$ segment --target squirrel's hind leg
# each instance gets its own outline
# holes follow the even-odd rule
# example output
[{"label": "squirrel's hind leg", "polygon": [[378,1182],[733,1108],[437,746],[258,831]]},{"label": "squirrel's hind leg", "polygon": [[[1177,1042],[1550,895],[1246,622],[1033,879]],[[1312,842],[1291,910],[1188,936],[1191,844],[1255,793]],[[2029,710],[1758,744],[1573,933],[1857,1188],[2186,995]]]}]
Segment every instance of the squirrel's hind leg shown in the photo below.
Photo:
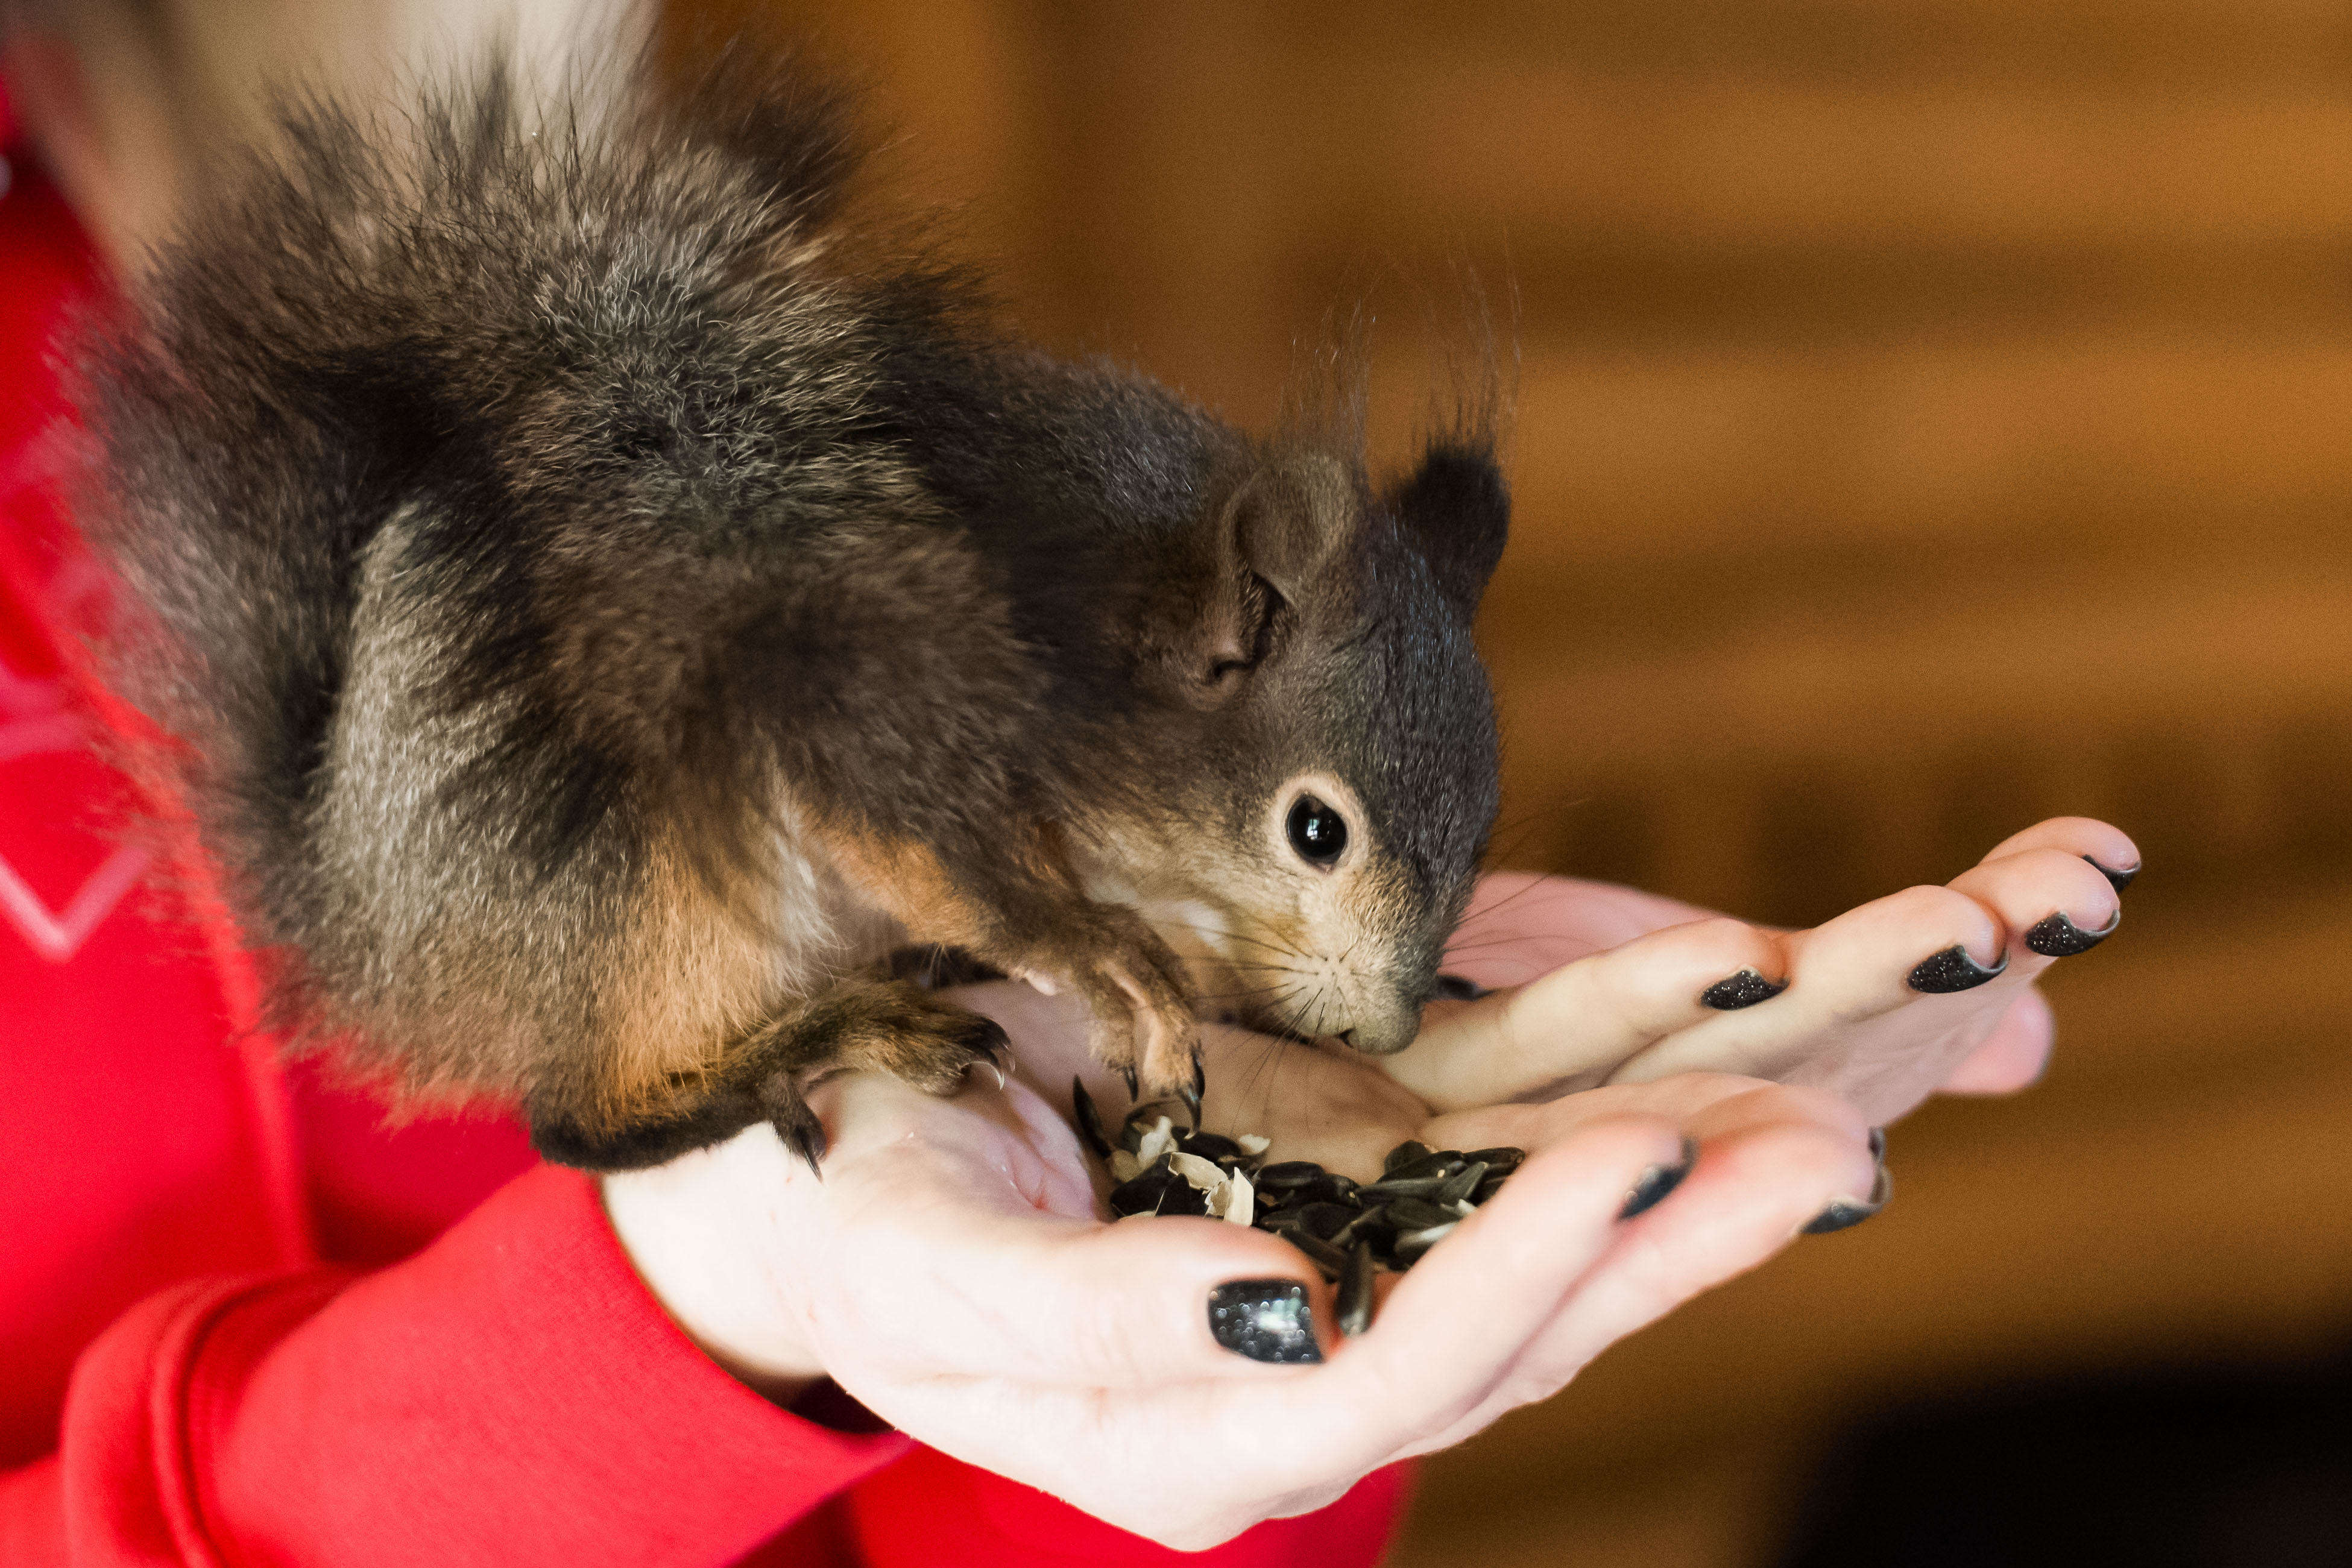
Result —
[{"label": "squirrel's hind leg", "polygon": [[820,1174],[826,1137],[803,1091],[835,1071],[884,1071],[934,1094],[951,1094],[961,1086],[965,1071],[977,1061],[997,1061],[1009,1042],[1000,1024],[906,981],[858,976],[798,1002],[732,1042],[710,1075],[674,1080],[672,1097],[650,1112],[594,1131],[572,1116],[531,1107],[532,1141],[541,1153],[554,1163],[597,1170],[645,1168],[719,1142],[762,1120],[773,1124],[782,1139]]}]

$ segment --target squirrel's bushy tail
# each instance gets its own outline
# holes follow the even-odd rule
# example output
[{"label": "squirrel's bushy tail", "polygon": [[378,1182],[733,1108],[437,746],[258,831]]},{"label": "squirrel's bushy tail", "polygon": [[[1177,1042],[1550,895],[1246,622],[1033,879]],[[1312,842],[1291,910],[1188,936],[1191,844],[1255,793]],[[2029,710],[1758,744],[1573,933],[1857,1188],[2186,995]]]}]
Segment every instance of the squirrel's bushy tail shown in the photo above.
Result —
[{"label": "squirrel's bushy tail", "polygon": [[[858,158],[841,97],[761,47],[720,50],[682,91],[661,91],[646,57],[595,68],[601,78],[543,97],[503,59],[450,75],[405,111],[375,116],[316,97],[288,101],[273,145],[230,172],[79,345],[79,381],[89,460],[80,520],[123,587],[110,671],[124,693],[182,745],[168,765],[214,859],[243,879],[230,894],[256,946],[292,945],[337,895],[308,841],[347,659],[362,559],[373,538],[421,492],[476,501],[446,508],[456,518],[491,517],[517,486],[517,441],[548,387],[593,371],[614,323],[652,315],[656,331],[691,331],[698,298],[766,271],[831,216]],[[503,544],[487,532],[446,542],[490,562]]]}]

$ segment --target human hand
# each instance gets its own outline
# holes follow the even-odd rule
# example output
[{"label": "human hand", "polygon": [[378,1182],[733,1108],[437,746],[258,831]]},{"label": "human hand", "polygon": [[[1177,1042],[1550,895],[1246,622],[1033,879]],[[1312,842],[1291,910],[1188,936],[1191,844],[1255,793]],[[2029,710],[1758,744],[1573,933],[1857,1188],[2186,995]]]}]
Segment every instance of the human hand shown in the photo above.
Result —
[{"label": "human hand", "polygon": [[2138,851],[2119,831],[2086,819],[2062,817],[2016,833],[1946,887],[1914,887],[1869,903],[1806,932],[1760,928],[1627,888],[1510,874],[1487,878],[1449,951],[1449,969],[1501,989],[1474,1003],[1435,1003],[1421,1038],[1381,1066],[1425,1103],[1444,1109],[1549,1097],[1600,1083],[1642,1082],[1692,1070],[1728,1071],[1832,1089],[1881,1124],[1904,1114],[1932,1092],[2002,1092],[2031,1083],[2045,1063],[2053,1037],[2050,1012],[2032,982],[2058,956],[2087,949],[2120,917],[2120,887],[2140,865]]},{"label": "human hand", "polygon": [[[1774,1026],[1722,1043],[1782,1072],[1857,1091],[1873,1120],[1944,1083],[1990,1089],[2030,1081],[2048,1047],[2047,1015],[2023,988],[2046,959],[2020,954],[1999,981],[1914,1003],[1886,983],[1956,942],[1989,962],[2050,908],[2095,930],[2114,910],[2073,875],[2083,853],[2117,868],[2138,863],[2128,840],[2097,824],[2057,821],[2018,834],[1948,890],[1909,890],[1806,933],[1766,932],[1626,890],[1548,879],[1495,879],[1465,930],[1459,969],[1521,988],[1434,1014],[1425,1040],[1382,1062],[1214,1027],[1205,1030],[1208,1124],[1272,1137],[1271,1157],[1302,1157],[1364,1176],[1404,1136],[1454,1148],[1514,1144],[1533,1153],[1503,1190],[1405,1277],[1388,1277],[1373,1329],[1340,1345],[1317,1271],[1283,1241],[1219,1221],[1173,1218],[1096,1224],[1096,1178],[1046,1098],[1080,1073],[1113,1105],[1108,1076],[1085,1058],[1083,1019],[1070,1005],[1007,985],[966,993],[1009,1029],[1024,1082],[932,1100],[884,1079],[844,1079],[816,1092],[833,1145],[822,1185],[782,1154],[765,1128],[658,1170],[607,1178],[614,1222],[656,1294],[724,1365],[780,1395],[826,1374],[912,1436],[1173,1545],[1208,1545],[1261,1519],[1319,1507],[1376,1465],[1458,1441],[1516,1405],[1548,1396],[1606,1344],[1765,1258],[1832,1205],[1864,1213],[1874,1176],[1862,1111],[1818,1090],[1644,1071],[1743,1012]],[[1265,1369],[1219,1350],[1207,1330],[1207,1292],[1232,1281],[1280,1281],[1302,1294],[1328,1367]],[[1696,997],[1740,967],[1795,980],[1815,1006],[1715,1014]],[[1665,1203],[1628,1223],[1609,1218],[1684,1132],[1703,1141],[1696,1170]],[[1541,1100],[1581,1074],[1622,1082]]]},{"label": "human hand", "polygon": [[[1062,1117],[1024,1082],[999,1088],[978,1073],[959,1096],[939,1100],[873,1074],[837,1079],[811,1094],[831,1145],[819,1180],[763,1126],[659,1168],[606,1177],[606,1203],[616,1230],[657,1297],[721,1364],[779,1396],[825,1375],[901,1430],[950,1455],[1052,1492],[1097,1517],[1178,1548],[1205,1548],[1262,1520],[1320,1508],[1376,1467],[1459,1441],[1516,1406],[1549,1396],[1608,1344],[1773,1253],[1829,1203],[1868,1192],[1875,1170],[1862,1118],[1831,1094],[1704,1074],[1603,1090],[1503,1113],[1529,1156],[1503,1189],[1406,1276],[1390,1276],[1373,1327],[1341,1342],[1327,1290],[1305,1257],[1272,1236],[1223,1221],[1176,1217],[1100,1223],[1089,1165]],[[1001,985],[969,996],[1006,1023],[1024,1055],[1061,1067],[1085,1030],[1075,1009]],[[1223,1346],[1211,1331],[1210,1301],[1222,1290],[1232,1318],[1269,1324],[1242,1343],[1323,1364],[1269,1364]],[[1682,1165],[1685,1136],[1696,1141],[1697,1162],[1669,1197],[1631,1220],[1618,1214],[1644,1174]],[[1211,1082],[1257,1048],[1241,1030],[1211,1030]]]}]

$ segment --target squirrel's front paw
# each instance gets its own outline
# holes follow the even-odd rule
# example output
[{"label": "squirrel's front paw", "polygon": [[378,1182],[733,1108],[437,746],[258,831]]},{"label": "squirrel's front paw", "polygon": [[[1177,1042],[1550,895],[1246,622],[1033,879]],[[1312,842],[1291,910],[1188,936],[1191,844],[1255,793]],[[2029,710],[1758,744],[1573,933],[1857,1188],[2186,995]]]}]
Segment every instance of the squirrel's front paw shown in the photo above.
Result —
[{"label": "squirrel's front paw", "polygon": [[796,1021],[809,1066],[821,1074],[847,1071],[878,1071],[933,1093],[951,1094],[961,1087],[965,1071],[978,1060],[987,1060],[1001,1068],[1008,1040],[1002,1025],[907,980],[845,984],[811,1004]]},{"label": "squirrel's front paw", "polygon": [[1177,1098],[1196,1102],[1200,1086],[1199,1029],[1181,960],[1139,920],[1132,930],[1117,931],[1117,940],[1103,942],[1080,959],[1055,966],[1088,1004],[1092,1017],[1089,1046],[1097,1059],[1122,1072],[1138,1099]]}]

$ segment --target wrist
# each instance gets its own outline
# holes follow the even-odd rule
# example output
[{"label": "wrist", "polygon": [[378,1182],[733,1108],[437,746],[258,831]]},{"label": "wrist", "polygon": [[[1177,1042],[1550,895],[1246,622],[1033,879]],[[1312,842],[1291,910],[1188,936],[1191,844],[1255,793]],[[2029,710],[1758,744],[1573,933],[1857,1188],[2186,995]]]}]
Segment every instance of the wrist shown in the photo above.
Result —
[{"label": "wrist", "polygon": [[695,1344],[729,1374],[775,1404],[789,1405],[828,1375],[801,1330],[788,1267],[796,1251],[782,1189],[792,1181],[785,1154],[772,1130],[762,1126],[652,1169],[607,1174],[601,1181],[604,1211],[621,1246],[651,1295]]}]

